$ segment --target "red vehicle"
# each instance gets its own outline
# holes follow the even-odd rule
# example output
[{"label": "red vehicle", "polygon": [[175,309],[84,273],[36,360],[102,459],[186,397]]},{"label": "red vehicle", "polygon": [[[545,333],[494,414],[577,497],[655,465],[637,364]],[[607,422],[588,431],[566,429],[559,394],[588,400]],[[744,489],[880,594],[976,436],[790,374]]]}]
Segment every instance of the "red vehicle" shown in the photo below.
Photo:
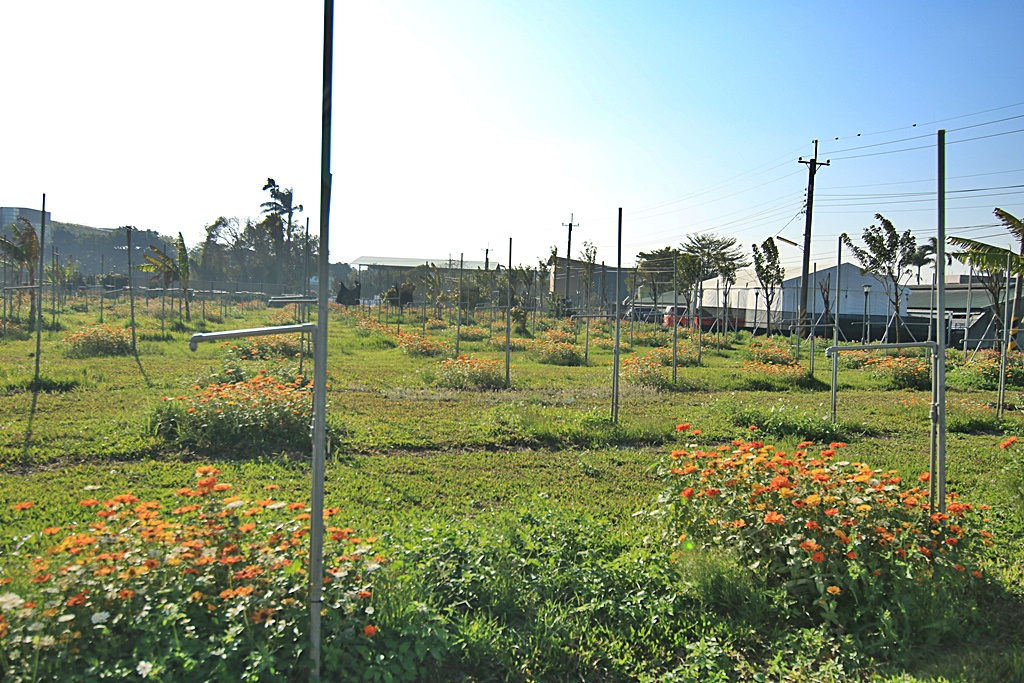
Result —
[{"label": "red vehicle", "polygon": [[684,307],[680,306],[668,306],[665,311],[663,322],[663,326],[668,327],[672,327],[674,325],[681,327],[686,327],[689,323],[688,319],[685,314],[686,312]]}]

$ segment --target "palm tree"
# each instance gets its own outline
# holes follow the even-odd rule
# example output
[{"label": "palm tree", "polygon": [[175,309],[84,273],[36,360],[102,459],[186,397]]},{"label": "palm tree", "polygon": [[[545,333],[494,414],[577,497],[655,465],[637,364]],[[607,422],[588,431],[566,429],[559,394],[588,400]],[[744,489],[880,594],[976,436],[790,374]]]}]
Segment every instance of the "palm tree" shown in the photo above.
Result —
[{"label": "palm tree", "polygon": [[16,223],[11,225],[12,240],[0,236],[0,258],[17,268],[25,268],[28,274],[27,278],[30,289],[30,328],[36,324],[37,299],[38,293],[35,288],[36,275],[40,254],[38,238],[34,227],[28,219],[21,217],[23,225],[20,229]]},{"label": "palm tree", "polygon": [[151,273],[153,280],[161,282],[165,290],[175,282],[179,282],[183,288],[186,322],[190,322],[190,308],[188,294],[190,277],[189,258],[182,234],[179,232],[177,243],[177,259],[172,258],[155,246],[150,244],[150,253],[144,256],[144,263],[136,267],[139,271]]},{"label": "palm tree", "polygon": [[911,258],[910,266],[916,268],[916,281],[919,285],[921,281],[921,268],[935,264],[935,255],[937,252],[937,238],[934,236],[930,236],[926,243],[918,246]]},{"label": "palm tree", "polygon": [[[303,205],[293,205],[293,188],[281,188],[274,179],[268,178],[262,190],[270,192],[271,200],[260,204],[263,214],[277,215],[279,224],[274,227],[273,239],[277,264],[277,274],[278,284],[280,284],[284,246],[286,241],[291,244],[293,225],[292,221],[293,213],[303,211]],[[283,219],[287,215],[287,222]]]},{"label": "palm tree", "polygon": [[[1015,276],[1015,288],[1014,301],[1010,321],[1006,321],[1012,326],[1010,345],[1011,349],[1016,347],[1016,322],[1019,316],[1022,284],[1024,273],[1024,221],[999,208],[994,208],[994,214],[1017,241],[1019,245],[1018,253],[1014,254],[1011,250],[964,238],[949,237],[950,244],[960,247],[966,251],[951,255],[983,272],[992,273],[1002,273],[1009,260],[1011,275]],[[998,309],[998,305],[994,305],[994,309]],[[1000,317],[996,311],[996,318]]]}]

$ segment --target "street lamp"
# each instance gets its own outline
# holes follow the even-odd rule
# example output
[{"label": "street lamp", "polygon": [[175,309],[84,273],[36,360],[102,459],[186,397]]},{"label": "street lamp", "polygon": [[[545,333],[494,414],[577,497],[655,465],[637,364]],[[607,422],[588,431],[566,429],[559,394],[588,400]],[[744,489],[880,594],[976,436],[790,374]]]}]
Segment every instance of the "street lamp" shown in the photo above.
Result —
[{"label": "street lamp", "polygon": [[864,313],[862,326],[864,331],[864,337],[865,343],[870,343],[870,319],[868,314],[869,310],[868,305],[869,296],[871,289],[871,284],[863,284],[864,300]]}]

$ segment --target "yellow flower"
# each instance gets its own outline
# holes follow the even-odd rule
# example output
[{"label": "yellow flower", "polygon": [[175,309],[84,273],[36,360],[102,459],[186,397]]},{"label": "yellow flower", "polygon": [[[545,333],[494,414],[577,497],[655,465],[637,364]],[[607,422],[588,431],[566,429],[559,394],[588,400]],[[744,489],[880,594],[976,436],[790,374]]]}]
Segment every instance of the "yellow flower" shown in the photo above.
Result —
[{"label": "yellow flower", "polygon": [[870,505],[866,504],[861,504],[856,507],[856,511],[861,513],[865,513],[870,511],[872,509]]},{"label": "yellow flower", "polygon": [[825,590],[832,595],[838,595],[841,593],[841,589],[838,586],[832,585]]}]

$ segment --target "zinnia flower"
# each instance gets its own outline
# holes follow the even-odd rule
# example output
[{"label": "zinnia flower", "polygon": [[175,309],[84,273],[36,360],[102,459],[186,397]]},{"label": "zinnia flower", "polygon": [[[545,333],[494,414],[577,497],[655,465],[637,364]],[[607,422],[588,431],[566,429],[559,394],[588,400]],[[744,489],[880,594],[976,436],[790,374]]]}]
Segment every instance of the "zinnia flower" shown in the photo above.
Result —
[{"label": "zinnia flower", "polygon": [[377,626],[371,625],[366,625],[363,630],[364,634],[368,637],[371,637],[377,634],[378,630]]}]

